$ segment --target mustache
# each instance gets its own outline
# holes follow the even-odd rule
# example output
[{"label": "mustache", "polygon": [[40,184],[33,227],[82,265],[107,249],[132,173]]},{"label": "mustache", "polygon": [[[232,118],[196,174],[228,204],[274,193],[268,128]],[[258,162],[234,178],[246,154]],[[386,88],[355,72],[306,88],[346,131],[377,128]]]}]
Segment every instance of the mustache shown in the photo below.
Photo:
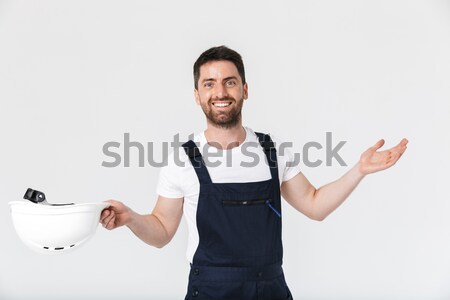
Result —
[{"label": "mustache", "polygon": [[236,101],[235,98],[234,98],[230,96],[225,96],[227,97],[217,98],[210,98],[209,103],[213,102],[214,101],[234,101],[234,102]]}]

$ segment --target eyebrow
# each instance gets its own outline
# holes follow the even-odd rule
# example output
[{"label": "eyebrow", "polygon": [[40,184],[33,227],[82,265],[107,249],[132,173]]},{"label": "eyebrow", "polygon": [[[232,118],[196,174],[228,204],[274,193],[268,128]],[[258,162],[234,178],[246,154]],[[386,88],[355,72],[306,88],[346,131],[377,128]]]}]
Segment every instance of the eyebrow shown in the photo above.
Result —
[{"label": "eyebrow", "polygon": [[[213,81],[213,82],[217,81],[216,79],[212,78],[206,78],[202,80],[202,83],[209,81]],[[235,76],[230,76],[225,78],[224,77],[223,81],[227,81],[228,80],[233,79],[237,80],[237,77]]]}]

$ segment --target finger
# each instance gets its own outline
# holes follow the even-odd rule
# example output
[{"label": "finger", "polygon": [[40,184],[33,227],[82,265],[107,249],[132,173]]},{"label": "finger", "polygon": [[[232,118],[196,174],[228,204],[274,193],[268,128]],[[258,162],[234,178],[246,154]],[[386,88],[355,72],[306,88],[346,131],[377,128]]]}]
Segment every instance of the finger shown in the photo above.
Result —
[{"label": "finger", "polygon": [[402,149],[402,148],[407,146],[405,145],[407,145],[409,141],[405,138],[403,138],[394,148]]},{"label": "finger", "polygon": [[101,223],[107,216],[109,216],[111,211],[108,209],[106,209],[102,211],[100,219]]},{"label": "finger", "polygon": [[104,203],[108,203],[110,205],[104,209],[106,210],[110,210],[110,211],[115,209],[117,206],[118,201],[110,199],[110,200],[103,201]]},{"label": "finger", "polygon": [[402,147],[399,152],[401,153],[399,154],[402,154],[406,151],[407,147],[406,146],[402,146]]},{"label": "finger", "polygon": [[401,153],[405,151],[406,147],[406,144],[403,144],[403,142],[400,142],[400,143],[396,145],[397,146],[391,148],[387,150],[389,154]]},{"label": "finger", "polygon": [[111,213],[111,215],[105,218],[102,223],[104,227],[105,226],[106,228],[106,226],[110,221],[112,219],[116,216],[115,215],[114,213]]},{"label": "finger", "polygon": [[103,201],[108,203],[111,205],[108,208],[108,209],[116,212],[116,213],[121,211],[124,210],[125,207],[123,203],[119,201],[110,199],[112,200],[109,200]]},{"label": "finger", "polygon": [[402,147],[399,153],[401,158],[402,154],[403,155],[407,148],[406,144],[405,146]]},{"label": "finger", "polygon": [[406,145],[402,145],[400,144],[395,147],[396,148],[391,149],[391,151],[389,152],[393,153],[398,154],[396,153],[403,154],[406,150],[407,149]]},{"label": "finger", "polygon": [[116,200],[112,199],[108,199],[110,200],[105,200],[104,202],[108,203],[112,206],[111,207],[117,206],[120,202]]},{"label": "finger", "polygon": [[110,230],[114,228],[115,222],[115,217],[111,218],[105,226],[106,229]]},{"label": "finger", "polygon": [[384,139],[380,139],[375,145],[369,148],[370,150],[375,151],[382,147],[384,145],[385,141]]},{"label": "finger", "polygon": [[107,225],[111,220],[112,219],[115,217],[115,213],[112,211],[110,215],[107,217],[103,219],[102,223],[105,228]]}]

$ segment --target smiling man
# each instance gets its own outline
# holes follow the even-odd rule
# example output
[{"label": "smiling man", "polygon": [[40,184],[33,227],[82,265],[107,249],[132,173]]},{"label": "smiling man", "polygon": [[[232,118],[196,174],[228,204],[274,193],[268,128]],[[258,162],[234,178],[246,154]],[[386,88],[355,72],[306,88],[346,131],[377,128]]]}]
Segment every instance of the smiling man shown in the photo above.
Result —
[{"label": "smiling man", "polygon": [[[248,87],[241,55],[225,46],[212,48],[202,53],[194,65],[195,100],[205,113],[207,125],[205,130],[183,145],[184,151],[180,153],[183,164],[176,164],[174,154],[169,157],[169,165],[161,169],[157,191],[159,196],[156,205],[151,214],[139,215],[120,201],[108,200],[112,205],[103,211],[101,218],[102,225],[110,230],[125,225],[140,239],[152,246],[162,247],[172,240],[184,213],[188,225],[189,235],[187,258],[191,265],[186,299],[293,299],[284,277],[282,266],[283,250],[281,236],[281,196],[299,212],[314,220],[321,221],[338,207],[366,175],[389,168],[396,163],[406,149],[407,140],[403,139],[399,144],[389,150],[377,151],[385,143],[382,139],[362,154],[358,163],[339,179],[317,189],[305,178],[298,166],[289,166],[288,162],[293,160],[290,151],[278,151],[277,146],[281,143],[272,136],[254,131],[242,125],[242,109],[244,101],[248,98]],[[249,167],[243,163],[255,159],[244,154],[243,148],[248,142],[258,145],[254,152],[259,162]],[[207,153],[222,154],[213,156],[217,161],[213,166],[208,164]]]},{"label": "smiling man", "polygon": [[[225,61],[213,61],[205,63],[201,67],[202,71],[202,75],[200,80],[200,69],[194,76],[197,80],[195,83],[195,97],[196,101],[202,108],[208,120],[217,127],[229,129],[235,127],[241,120],[241,113],[243,101],[247,99],[247,85],[237,72],[236,67],[232,62],[224,60]],[[199,90],[198,84],[202,85]]]}]

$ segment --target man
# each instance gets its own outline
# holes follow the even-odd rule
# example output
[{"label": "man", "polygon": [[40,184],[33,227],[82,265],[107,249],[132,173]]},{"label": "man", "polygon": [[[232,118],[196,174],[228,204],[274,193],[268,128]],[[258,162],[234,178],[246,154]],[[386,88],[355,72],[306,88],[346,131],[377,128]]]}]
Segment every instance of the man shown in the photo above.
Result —
[{"label": "man", "polygon": [[[286,166],[292,157],[289,151],[276,151],[277,140],[268,135],[255,132],[247,127],[243,127],[241,110],[244,102],[248,97],[248,86],[245,79],[244,67],[240,54],[226,47],[222,46],[212,48],[202,53],[194,65],[195,100],[206,115],[207,129],[183,145],[183,150],[179,154],[180,163],[176,163],[175,151],[169,158],[169,164],[161,170],[158,191],[159,196],[153,212],[147,215],[139,215],[119,201],[109,200],[111,206],[103,211],[101,218],[102,225],[110,230],[126,224],[135,235],[148,244],[157,247],[163,247],[172,239],[179,225],[183,212],[188,223],[189,237],[187,255],[191,268],[186,299],[293,299],[282,272],[281,211],[281,195],[291,206],[311,219],[321,221],[339,206],[366,175],[388,168],[395,164],[406,149],[407,140],[403,139],[397,146],[385,151],[377,151],[385,143],[382,139],[362,154],[359,162],[341,178],[318,189],[312,186],[296,166]],[[249,149],[244,146],[253,142],[253,155],[244,155]],[[215,166],[209,160],[209,153],[214,153]]]}]

